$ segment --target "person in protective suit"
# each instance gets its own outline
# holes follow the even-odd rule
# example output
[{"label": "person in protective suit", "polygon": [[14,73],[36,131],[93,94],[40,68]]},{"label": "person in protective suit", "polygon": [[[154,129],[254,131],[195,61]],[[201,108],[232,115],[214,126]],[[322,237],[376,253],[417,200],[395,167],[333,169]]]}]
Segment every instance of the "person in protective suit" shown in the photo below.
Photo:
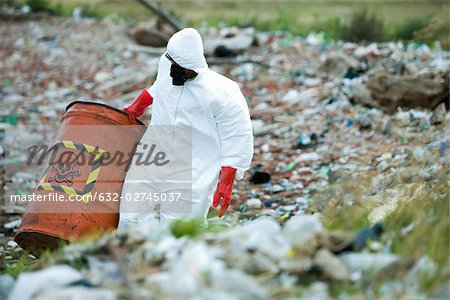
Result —
[{"label": "person in protective suit", "polygon": [[[190,125],[192,132],[192,210],[187,217],[199,217],[205,220],[211,203],[216,208],[220,205],[218,216],[222,217],[230,204],[234,178],[242,179],[245,170],[249,168],[253,155],[253,135],[249,112],[245,99],[237,83],[228,78],[209,69],[204,56],[203,42],[198,31],[192,28],[186,28],[174,34],[169,40],[166,51],[160,58],[157,77],[152,86],[146,90],[128,107],[124,109],[128,114],[131,121],[135,123],[135,118],[141,116],[146,108],[152,105],[151,125]],[[122,213],[130,203],[121,200],[119,228],[135,223],[145,222],[155,218],[154,213]],[[128,187],[127,179],[145,177],[145,166],[132,165],[127,174],[122,192],[122,196],[134,189]],[[160,212],[159,221],[177,219],[180,215],[166,213],[161,216]],[[148,192],[151,188],[144,185],[139,188]],[[145,139],[149,128],[141,140]]]}]

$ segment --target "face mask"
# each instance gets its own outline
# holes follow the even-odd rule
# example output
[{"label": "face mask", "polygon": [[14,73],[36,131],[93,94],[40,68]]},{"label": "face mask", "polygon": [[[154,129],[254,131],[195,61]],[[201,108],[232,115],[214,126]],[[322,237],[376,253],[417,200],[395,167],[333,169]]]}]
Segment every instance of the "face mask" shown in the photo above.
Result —
[{"label": "face mask", "polygon": [[170,75],[172,78],[172,84],[176,86],[183,86],[187,79],[186,74],[186,70],[180,66],[172,63],[170,71]]}]

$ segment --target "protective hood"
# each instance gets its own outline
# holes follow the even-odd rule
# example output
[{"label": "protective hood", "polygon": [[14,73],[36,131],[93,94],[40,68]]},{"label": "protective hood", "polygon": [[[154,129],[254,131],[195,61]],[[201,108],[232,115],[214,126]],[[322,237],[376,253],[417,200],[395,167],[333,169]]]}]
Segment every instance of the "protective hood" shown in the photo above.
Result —
[{"label": "protective hood", "polygon": [[202,39],[199,33],[196,29],[192,28],[187,28],[181,30],[173,35],[168,41],[167,50],[168,53],[176,63],[183,67],[187,69],[193,70],[197,72],[204,68],[208,67],[206,60],[204,56],[204,51]]}]

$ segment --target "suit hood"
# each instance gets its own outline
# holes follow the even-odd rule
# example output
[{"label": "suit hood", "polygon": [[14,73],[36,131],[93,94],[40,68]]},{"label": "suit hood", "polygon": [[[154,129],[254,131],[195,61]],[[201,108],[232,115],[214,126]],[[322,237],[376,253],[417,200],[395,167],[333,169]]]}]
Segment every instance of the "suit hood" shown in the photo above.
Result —
[{"label": "suit hood", "polygon": [[181,30],[176,33],[169,39],[167,47],[167,52],[177,64],[184,68],[196,71],[197,72],[204,68],[208,67],[204,54],[203,42],[201,37],[199,33],[196,29],[192,28],[186,28]]}]

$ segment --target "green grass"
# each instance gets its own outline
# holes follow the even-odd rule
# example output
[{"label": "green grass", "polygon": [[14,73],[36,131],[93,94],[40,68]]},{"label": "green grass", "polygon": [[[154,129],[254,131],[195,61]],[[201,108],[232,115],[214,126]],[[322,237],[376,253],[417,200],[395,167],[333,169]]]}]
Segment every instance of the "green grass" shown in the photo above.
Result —
[{"label": "green grass", "polygon": [[2,269],[4,270],[5,274],[8,274],[15,278],[16,278],[23,272],[29,271],[36,262],[36,259],[32,258],[28,253],[24,253],[17,259],[15,259],[9,260],[5,258],[2,262]]},{"label": "green grass", "polygon": [[[370,203],[364,200],[364,195],[372,184],[370,178],[376,175],[374,172],[369,172],[363,176],[355,178],[345,178],[329,185],[325,190],[315,194],[311,197],[314,199],[313,204],[317,206],[317,210],[321,212],[322,217],[321,219],[323,224],[328,230],[333,231],[356,232],[362,228],[370,225],[368,217],[373,208]],[[319,205],[314,203],[318,201],[322,204]]]},{"label": "green grass", "polygon": [[204,233],[211,233],[216,234],[224,231],[228,229],[229,225],[222,220],[217,218],[209,219],[207,226],[204,223],[202,219],[196,218],[191,219],[182,219],[173,221],[170,225],[171,232],[175,237],[179,238],[185,236],[192,238],[194,238]]},{"label": "green grass", "polygon": [[[260,30],[282,30],[289,31],[295,34],[305,35],[313,30],[325,32],[327,37],[335,39],[342,36],[342,29],[356,12],[365,10],[381,19],[385,25],[385,33],[384,40],[394,40],[398,39],[407,40],[414,38],[417,40],[432,43],[438,39],[445,48],[450,48],[449,1],[430,0],[416,1],[412,0],[394,1],[371,0],[349,1],[340,0],[328,1],[319,1],[257,0],[213,0],[209,1],[201,0],[186,1],[180,0],[159,1],[165,9],[184,21],[186,26],[199,26],[206,21],[211,26],[222,25],[235,26],[253,26]],[[50,8],[62,14],[70,14],[76,6],[83,7],[85,15],[101,18],[110,15],[141,21],[150,19],[154,15],[134,0],[27,0],[41,2],[47,1]],[[423,29],[428,27],[425,33],[417,34]],[[24,3],[26,0],[16,0],[15,3]],[[437,27],[432,24],[439,23]]]},{"label": "green grass", "polygon": [[338,230],[348,232],[355,232],[365,227],[370,225],[368,218],[369,210],[365,205],[359,202],[351,206],[344,207],[337,209],[331,205],[327,207],[323,214],[323,218],[322,218],[325,227],[331,230]]},{"label": "green grass", "polygon": [[171,223],[170,226],[171,231],[174,236],[178,238],[183,237],[181,236],[195,237],[201,234],[204,230],[202,226],[203,221],[200,219],[196,219],[186,220],[182,219],[180,220],[176,220]]},{"label": "green grass", "polygon": [[[424,256],[431,258],[438,267],[437,273],[425,275],[420,284],[420,288],[424,293],[429,293],[450,279],[450,272],[449,268],[450,260],[449,252],[450,226],[450,195],[447,182],[443,179],[439,183],[427,186],[418,194],[412,191],[410,196],[401,201],[398,206],[384,221],[387,228],[382,240],[386,243],[391,243],[391,251],[404,257],[413,259],[417,261]],[[341,205],[339,200],[331,200],[322,212],[322,221],[327,229],[333,231],[354,232],[369,225],[368,215],[371,210],[369,203],[364,203],[365,200],[356,192],[357,199],[353,205]],[[333,289],[333,294],[337,295],[343,291],[352,292],[356,287],[352,285],[336,285]],[[412,229],[408,232],[403,231],[410,226]],[[342,198],[338,193],[336,199]],[[364,178],[360,180],[364,185]]]},{"label": "green grass", "polygon": [[429,20],[431,19],[431,16],[423,16],[425,17],[417,18],[413,18],[405,20],[403,23],[397,25],[394,29],[394,33],[396,34],[397,38],[404,40],[414,39],[417,32],[418,32],[423,29],[429,24]]},{"label": "green grass", "polygon": [[[386,221],[390,239],[392,240],[392,252],[411,257],[417,260],[426,255],[434,261],[438,266],[438,272],[432,276],[423,279],[421,288],[425,291],[429,291],[437,287],[441,284],[450,279],[449,268],[449,262],[450,215],[449,208],[450,194],[447,184],[444,183],[433,187],[433,195],[425,194],[413,199],[409,202],[403,203]],[[412,224],[415,226],[407,233],[402,233],[402,229]]]}]

